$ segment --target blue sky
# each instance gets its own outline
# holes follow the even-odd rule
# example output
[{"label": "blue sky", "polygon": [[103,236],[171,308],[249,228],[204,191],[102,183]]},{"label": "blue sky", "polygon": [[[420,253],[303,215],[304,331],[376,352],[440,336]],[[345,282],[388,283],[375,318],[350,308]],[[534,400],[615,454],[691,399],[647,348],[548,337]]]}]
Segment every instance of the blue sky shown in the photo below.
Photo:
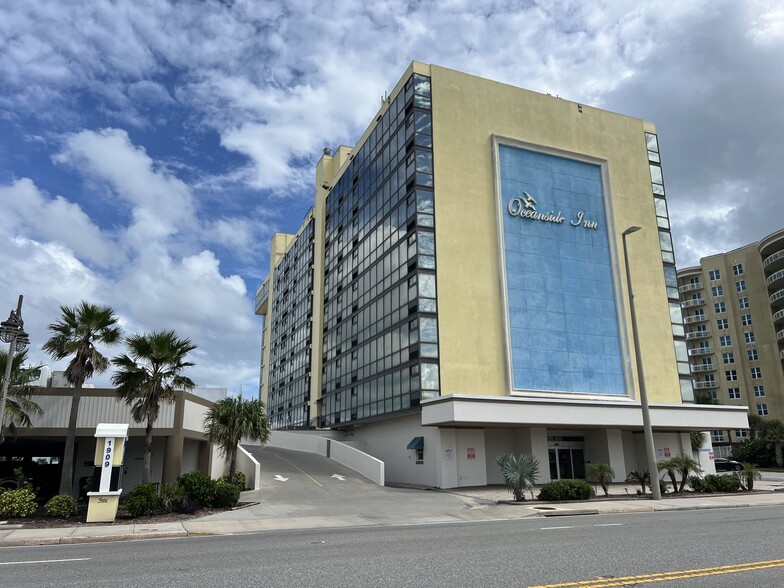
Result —
[{"label": "blue sky", "polygon": [[[784,157],[784,78],[780,75],[784,46],[784,9],[775,2],[683,1],[675,4],[643,1],[514,3],[482,0],[430,2],[182,1],[37,1],[0,4],[0,297],[0,308],[14,306],[17,294],[25,294],[24,318],[32,340],[31,359],[57,367],[40,349],[60,306],[84,299],[113,306],[128,333],[173,328],[199,345],[192,377],[200,385],[256,392],[261,320],[253,314],[254,292],[268,269],[268,243],[273,231],[295,232],[313,200],[313,168],[324,147],[354,144],[410,60],[434,63],[649,120],[657,123],[679,266],[694,264],[701,256],[747,244],[784,226],[780,167]],[[108,374],[93,383],[107,385]]]}]

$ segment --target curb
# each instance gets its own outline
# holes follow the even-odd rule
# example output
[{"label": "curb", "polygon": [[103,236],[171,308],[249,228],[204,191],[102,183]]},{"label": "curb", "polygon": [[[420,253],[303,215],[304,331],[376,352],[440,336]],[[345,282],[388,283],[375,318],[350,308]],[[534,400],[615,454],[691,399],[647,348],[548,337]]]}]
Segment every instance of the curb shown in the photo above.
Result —
[{"label": "curb", "polygon": [[29,538],[24,538],[0,541],[0,548],[7,547],[34,546],[61,545],[92,543],[117,542],[122,541],[134,541],[151,539],[184,538],[188,536],[188,531],[159,532],[144,533],[140,534],[106,535],[75,537]]}]

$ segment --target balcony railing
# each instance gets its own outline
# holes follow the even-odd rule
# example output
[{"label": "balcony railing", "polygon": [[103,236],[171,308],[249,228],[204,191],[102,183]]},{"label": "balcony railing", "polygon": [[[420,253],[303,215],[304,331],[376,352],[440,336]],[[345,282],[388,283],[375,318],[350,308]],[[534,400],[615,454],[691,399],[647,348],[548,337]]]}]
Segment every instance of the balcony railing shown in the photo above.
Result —
[{"label": "balcony railing", "polygon": [[781,341],[784,340],[784,328],[776,333],[776,337],[777,341]]},{"label": "balcony railing", "polygon": [[686,333],[686,340],[693,340],[703,338],[707,338],[711,336],[710,330],[700,330]]},{"label": "balcony railing", "polygon": [[779,301],[783,299],[784,299],[784,289],[783,289],[776,292],[769,297],[769,300],[771,304],[777,303]]},{"label": "balcony railing", "polygon": [[707,316],[703,314],[698,314],[700,315],[695,315],[684,317],[683,324],[691,324],[699,322],[704,322],[709,320]]},{"label": "balcony railing", "polygon": [[688,308],[703,305],[705,304],[705,299],[703,298],[699,298],[695,299],[690,299],[682,302],[682,307],[684,308]]},{"label": "balcony railing", "polygon": [[694,283],[685,284],[679,287],[679,292],[683,293],[695,290],[698,290],[703,288],[702,282],[698,282]]},{"label": "balcony railing", "polygon": [[779,280],[784,279],[784,269],[782,269],[777,271],[772,274],[767,278],[766,283],[769,286],[775,282]]},{"label": "balcony railing", "polygon": [[763,261],[763,265],[765,268],[772,264],[780,259],[784,258],[784,250],[781,250],[769,256]]},{"label": "balcony railing", "polygon": [[780,320],[784,319],[784,309],[778,311],[773,314],[773,319],[774,323],[779,321]]},{"label": "balcony railing", "polygon": [[691,371],[695,373],[704,372],[717,371],[717,366],[713,364],[698,364],[696,365],[691,365]]},{"label": "balcony railing", "polygon": [[696,356],[712,354],[714,350],[710,347],[699,347],[697,348],[693,348],[688,350],[688,356]]},{"label": "balcony railing", "polygon": [[718,383],[714,381],[699,381],[694,383],[695,389],[713,389],[719,387]]}]

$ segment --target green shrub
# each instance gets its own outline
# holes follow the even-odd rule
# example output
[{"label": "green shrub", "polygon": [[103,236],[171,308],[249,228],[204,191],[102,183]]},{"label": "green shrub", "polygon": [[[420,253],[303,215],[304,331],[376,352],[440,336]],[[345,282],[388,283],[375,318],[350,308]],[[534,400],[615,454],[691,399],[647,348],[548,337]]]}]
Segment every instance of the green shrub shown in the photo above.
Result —
[{"label": "green shrub", "polygon": [[739,443],[733,444],[731,459],[741,462],[746,462],[753,463],[758,467],[776,467],[775,450],[773,445],[761,439],[750,439],[752,440],[743,441]]},{"label": "green shrub", "polygon": [[192,514],[198,511],[200,508],[199,504],[187,498],[184,488],[176,482],[168,485],[164,484],[161,488],[161,497],[164,508],[170,512],[185,514]]},{"label": "green shrub", "polygon": [[163,507],[161,499],[158,495],[155,485],[151,483],[140,483],[133,488],[130,493],[124,504],[125,511],[132,517],[138,517],[148,515]]},{"label": "green shrub", "polygon": [[0,494],[0,517],[21,518],[32,516],[37,510],[37,505],[35,493],[28,488],[21,488],[13,490],[8,490]]},{"label": "green shrub", "polygon": [[77,510],[77,502],[75,498],[68,494],[61,494],[53,497],[45,504],[44,509],[47,516],[58,518],[67,518],[76,514]]},{"label": "green shrub", "polygon": [[691,478],[690,483],[694,490],[701,493],[733,493],[741,490],[741,481],[739,477],[733,474],[725,475],[710,474],[701,479],[696,477]]},{"label": "green shrub", "polygon": [[[240,471],[236,471],[234,478],[234,484],[238,486],[241,491],[245,490],[246,486],[246,476],[244,472]],[[222,476],[216,481],[219,483],[228,483],[230,478],[226,475],[227,476]]]},{"label": "green shrub", "polygon": [[212,504],[215,508],[232,508],[239,502],[240,490],[236,484],[218,482],[215,488],[215,492]]},{"label": "green shrub", "polygon": [[592,498],[595,494],[593,487],[587,482],[583,480],[564,479],[564,480],[553,481],[543,485],[537,498],[540,500],[550,501],[577,500],[586,500]]},{"label": "green shrub", "polygon": [[193,471],[177,477],[176,481],[184,491],[186,499],[194,502],[203,507],[210,507],[213,502],[216,490],[217,483],[208,476],[199,471]]}]

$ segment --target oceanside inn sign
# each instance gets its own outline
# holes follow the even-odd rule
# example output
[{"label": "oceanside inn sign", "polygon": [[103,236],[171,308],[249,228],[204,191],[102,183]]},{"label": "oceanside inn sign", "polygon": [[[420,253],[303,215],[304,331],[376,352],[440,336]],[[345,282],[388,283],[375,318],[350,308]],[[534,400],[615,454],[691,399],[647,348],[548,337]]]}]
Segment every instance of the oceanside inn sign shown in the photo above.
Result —
[{"label": "oceanside inn sign", "polygon": [[[521,218],[558,224],[563,224],[565,218],[560,211],[550,211],[546,213],[538,212],[536,208],[537,202],[531,195],[524,191],[522,198],[513,198],[509,200],[507,209],[510,216],[517,216]],[[587,219],[584,211],[577,211],[574,216],[570,221],[570,225],[594,230],[598,229],[598,222]]]}]

